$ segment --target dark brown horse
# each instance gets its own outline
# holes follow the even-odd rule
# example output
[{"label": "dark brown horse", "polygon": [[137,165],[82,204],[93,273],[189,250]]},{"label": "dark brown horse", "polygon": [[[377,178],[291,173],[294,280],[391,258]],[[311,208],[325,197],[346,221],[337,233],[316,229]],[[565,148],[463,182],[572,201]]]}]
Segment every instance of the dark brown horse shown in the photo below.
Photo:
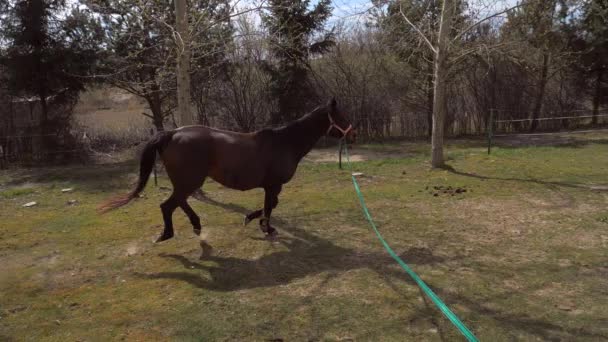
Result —
[{"label": "dark brown horse", "polygon": [[276,231],[270,224],[271,211],[278,205],[278,197],[283,185],[291,180],[301,159],[309,152],[320,138],[325,135],[352,141],[356,135],[352,126],[338,108],[334,98],[327,105],[320,107],[283,127],[274,129],[265,129],[252,133],[239,133],[219,130],[203,126],[188,126],[161,133],[148,142],[143,151],[140,163],[140,172],[137,186],[129,194],[110,200],[99,208],[102,213],[126,204],[133,199],[144,189],[154,165],[157,151],[160,155],[173,186],[173,194],[160,205],[164,221],[164,231],[155,242],[159,242],[172,238],[174,234],[172,216],[175,209],[179,206],[190,219],[195,234],[199,235],[201,231],[200,219],[187,202],[187,198],[203,185],[206,177],[210,177],[224,186],[243,191],[262,187],[265,191],[264,208],[250,213],[245,217],[245,224],[264,215],[259,224],[262,231],[272,237],[276,235]]}]

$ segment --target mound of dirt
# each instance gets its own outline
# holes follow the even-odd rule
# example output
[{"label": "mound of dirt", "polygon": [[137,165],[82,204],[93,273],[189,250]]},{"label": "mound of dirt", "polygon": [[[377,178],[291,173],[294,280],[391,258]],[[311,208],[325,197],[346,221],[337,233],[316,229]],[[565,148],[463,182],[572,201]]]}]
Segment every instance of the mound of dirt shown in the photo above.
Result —
[{"label": "mound of dirt", "polygon": [[458,187],[446,186],[438,185],[440,186],[434,186],[430,187],[428,186],[424,189],[429,192],[428,193],[433,195],[433,196],[437,197],[441,195],[448,195],[450,196],[459,195],[463,194],[467,192],[466,186],[462,187]]}]

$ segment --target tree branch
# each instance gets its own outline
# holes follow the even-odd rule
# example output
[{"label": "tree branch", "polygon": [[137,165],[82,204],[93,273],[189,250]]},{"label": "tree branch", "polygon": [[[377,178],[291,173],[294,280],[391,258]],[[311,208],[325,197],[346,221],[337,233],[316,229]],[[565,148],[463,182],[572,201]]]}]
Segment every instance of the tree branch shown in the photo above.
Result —
[{"label": "tree branch", "polygon": [[469,31],[475,27],[488,20],[510,11],[517,8],[521,7],[524,3],[521,3],[514,6],[493,14],[482,19],[472,24],[465,29],[463,31],[456,35],[452,42],[456,41]]},{"label": "tree branch", "polygon": [[426,36],[409,20],[405,14],[402,9],[402,5],[400,3],[400,7],[399,10],[401,14],[408,24],[420,35],[427,44],[433,53],[437,53],[436,49]]}]

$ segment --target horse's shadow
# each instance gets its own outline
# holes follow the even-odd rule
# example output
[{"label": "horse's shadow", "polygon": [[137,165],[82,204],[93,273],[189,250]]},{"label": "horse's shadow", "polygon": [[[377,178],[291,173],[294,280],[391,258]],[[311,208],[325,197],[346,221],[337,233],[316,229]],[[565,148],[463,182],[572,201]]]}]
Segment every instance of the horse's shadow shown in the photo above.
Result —
[{"label": "horse's shadow", "polygon": [[[217,291],[231,291],[262,287],[271,287],[290,283],[294,280],[323,272],[335,272],[368,268],[384,275],[404,277],[403,273],[394,268],[389,267],[391,261],[389,257],[375,253],[355,254],[351,251],[334,245],[319,246],[296,240],[289,242],[284,238],[283,243],[290,245],[290,250],[271,253],[256,260],[241,259],[233,257],[211,256],[202,257],[202,261],[193,261],[181,255],[172,254],[160,256],[176,260],[186,269],[196,269],[205,271],[208,276],[196,274],[189,272],[164,272],[146,275],[150,278],[167,278],[185,281],[197,287]],[[439,262],[443,258],[432,256],[425,263]],[[417,254],[414,249],[402,254],[402,258],[408,260],[408,253]],[[216,265],[211,266],[209,260]]]},{"label": "horse's shadow", "polygon": [[[339,246],[330,241],[296,227],[277,217],[272,218],[282,234],[272,242],[288,248],[265,255],[258,259],[243,259],[229,256],[213,255],[208,244],[201,242],[202,254],[198,261],[176,254],[160,254],[161,257],[172,259],[180,263],[188,270],[196,269],[206,271],[200,275],[190,272],[164,272],[140,275],[152,279],[164,278],[185,281],[197,287],[217,291],[232,291],[244,289],[282,285],[303,277],[324,272],[336,272],[367,268],[384,275],[392,275],[405,278],[403,272],[399,271],[389,255],[383,252],[363,252]],[[399,256],[413,264],[425,264],[442,263],[446,261],[444,257],[433,255],[429,248],[411,248]],[[238,214],[247,214],[250,210],[239,205],[221,203],[205,195],[195,197],[208,204],[215,205]],[[263,238],[252,237],[251,239],[262,240]]]},{"label": "horse's shadow", "polygon": [[[163,278],[184,281],[200,288],[217,291],[232,291],[262,287],[270,287],[287,284],[297,279],[324,272],[336,273],[356,269],[369,269],[385,276],[398,277],[410,280],[394,266],[394,262],[387,254],[379,252],[358,252],[354,250],[338,246],[329,241],[305,232],[298,228],[285,226],[279,223],[279,229],[293,236],[287,237],[278,237],[274,242],[287,247],[287,249],[267,254],[258,259],[243,259],[229,256],[211,255],[210,248],[205,242],[201,243],[202,254],[199,260],[192,260],[182,255],[172,254],[160,254],[161,257],[172,259],[182,264],[186,270],[198,269],[205,272],[200,274],[189,272],[163,272],[145,275],[145,277],[154,279]],[[441,263],[446,260],[442,257],[433,255],[428,248],[412,248],[401,254],[401,258],[413,264],[426,264]]]}]

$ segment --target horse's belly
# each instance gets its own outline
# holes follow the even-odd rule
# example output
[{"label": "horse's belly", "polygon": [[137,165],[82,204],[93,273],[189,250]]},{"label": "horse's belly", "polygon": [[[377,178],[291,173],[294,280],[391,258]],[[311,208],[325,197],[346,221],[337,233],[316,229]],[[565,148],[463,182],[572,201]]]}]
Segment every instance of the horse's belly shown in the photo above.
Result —
[{"label": "horse's belly", "polygon": [[226,187],[233,189],[242,191],[249,190],[260,187],[262,182],[257,182],[250,179],[241,179],[237,176],[232,177],[229,175],[211,175],[212,179]]},{"label": "horse's belly", "polygon": [[222,136],[216,141],[217,147],[213,152],[208,175],[217,182],[229,188],[240,190],[248,190],[262,186],[266,166],[263,159],[260,155],[259,147],[251,140],[240,140],[230,136]]},{"label": "horse's belly", "polygon": [[255,164],[249,165],[218,165],[211,168],[209,175],[211,178],[224,186],[234,189],[243,191],[248,190],[262,186],[263,176],[263,170],[259,169]]}]

